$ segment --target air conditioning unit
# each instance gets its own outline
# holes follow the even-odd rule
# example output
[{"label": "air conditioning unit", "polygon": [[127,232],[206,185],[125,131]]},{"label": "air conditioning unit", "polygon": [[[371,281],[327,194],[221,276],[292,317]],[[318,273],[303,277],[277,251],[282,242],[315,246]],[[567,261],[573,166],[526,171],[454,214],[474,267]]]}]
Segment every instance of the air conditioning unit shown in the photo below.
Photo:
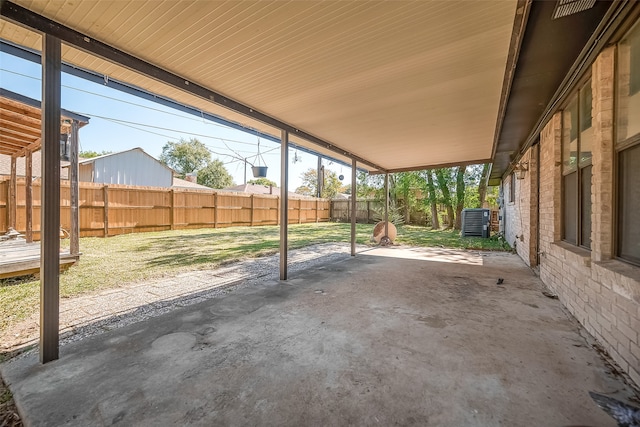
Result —
[{"label": "air conditioning unit", "polygon": [[463,208],[461,225],[462,229],[461,233],[462,237],[481,237],[486,238],[490,237],[490,210],[482,208],[469,208],[464,210]]}]

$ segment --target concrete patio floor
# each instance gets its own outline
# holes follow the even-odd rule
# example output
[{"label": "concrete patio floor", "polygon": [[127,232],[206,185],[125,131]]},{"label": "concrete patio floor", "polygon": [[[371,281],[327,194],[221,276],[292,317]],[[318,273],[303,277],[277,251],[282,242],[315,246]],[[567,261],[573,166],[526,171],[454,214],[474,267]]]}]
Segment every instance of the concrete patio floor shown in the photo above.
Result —
[{"label": "concrete patio floor", "polygon": [[34,353],[0,365],[4,380],[9,384],[26,425],[312,425],[401,425],[616,426],[615,422],[594,404],[587,393],[591,390],[629,399],[633,392],[611,373],[591,345],[587,335],[557,301],[541,295],[542,284],[515,254],[392,247],[373,249],[341,262],[297,273],[286,282],[268,281],[258,286],[241,288],[219,297],[63,347],[60,360],[42,366]]}]

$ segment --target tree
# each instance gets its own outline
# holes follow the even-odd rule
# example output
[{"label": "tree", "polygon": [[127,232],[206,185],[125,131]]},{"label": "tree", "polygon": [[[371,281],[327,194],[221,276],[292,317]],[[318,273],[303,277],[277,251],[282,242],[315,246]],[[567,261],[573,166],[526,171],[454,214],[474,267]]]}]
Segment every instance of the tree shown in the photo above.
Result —
[{"label": "tree", "polygon": [[211,160],[211,154],[204,144],[197,139],[193,138],[187,140],[182,139],[178,142],[169,141],[163,146],[162,153],[160,157],[160,162],[175,170],[181,178],[185,178],[186,174],[195,172],[208,165]]},{"label": "tree", "polygon": [[419,172],[401,172],[394,174],[394,183],[395,187],[394,192],[396,195],[396,199],[401,196],[402,203],[404,210],[404,222],[409,224],[410,220],[411,211],[417,207],[417,201],[416,192],[423,187],[424,179]]},{"label": "tree", "polygon": [[461,227],[461,214],[464,207],[465,201],[465,179],[466,166],[461,166],[457,168],[456,177],[456,213],[455,224],[454,228],[460,231]]},{"label": "tree", "polygon": [[380,200],[384,197],[384,175],[371,175],[365,172],[357,172],[357,198],[374,199]]},{"label": "tree", "polygon": [[113,153],[112,151],[108,151],[104,150],[100,152],[98,152],[90,150],[85,150],[87,151],[80,151],[78,155],[81,158],[87,159],[89,158],[93,158]]},{"label": "tree", "polygon": [[447,210],[447,214],[449,218],[449,227],[452,228],[454,223],[455,218],[454,213],[449,185],[451,180],[451,170],[447,168],[441,169],[435,169],[436,180],[438,184],[439,190],[441,191],[442,197],[441,201],[445,206]]},{"label": "tree", "polygon": [[207,164],[204,168],[200,169],[197,174],[197,183],[211,188],[218,189],[228,187],[233,185],[233,179],[224,166],[224,164],[218,158]]},{"label": "tree", "polygon": [[432,229],[436,230],[440,228],[436,202],[437,204],[437,196],[435,187],[433,179],[433,174],[431,170],[427,170],[426,173],[427,177],[427,181],[428,201],[430,207],[432,219]]},{"label": "tree", "polygon": [[482,208],[484,204],[486,196],[487,179],[489,172],[490,164],[484,164],[479,183],[478,190],[479,202],[477,207]]},{"label": "tree", "polygon": [[248,184],[261,185],[268,186],[277,187],[277,184],[273,181],[270,180],[266,178],[256,178],[258,179],[253,179],[247,182]]},{"label": "tree", "polygon": [[[301,174],[301,178],[303,185],[299,187],[295,190],[296,193],[308,196],[316,196],[317,192],[317,169],[311,168]],[[334,198],[339,192],[342,184],[335,172],[325,169],[324,178],[324,184],[321,196],[324,198]]]},{"label": "tree", "polygon": [[[466,207],[478,207],[480,197],[485,197],[491,204],[496,196],[493,187],[486,188],[480,184],[485,183],[489,168],[488,165],[472,165],[455,168],[445,168],[415,172],[391,173],[389,182],[390,198],[390,206],[396,206],[396,200],[400,201],[405,221],[410,218],[410,212],[416,209],[421,209],[429,213],[432,229],[440,229],[440,219],[438,213],[438,204],[443,205],[447,212],[450,228],[461,228],[461,211]],[[377,200],[384,200],[384,175],[369,175],[359,172],[357,176],[358,188],[358,198],[373,198]],[[417,196],[420,192],[424,195],[421,200]],[[481,191],[485,192],[486,196],[482,196]]]}]

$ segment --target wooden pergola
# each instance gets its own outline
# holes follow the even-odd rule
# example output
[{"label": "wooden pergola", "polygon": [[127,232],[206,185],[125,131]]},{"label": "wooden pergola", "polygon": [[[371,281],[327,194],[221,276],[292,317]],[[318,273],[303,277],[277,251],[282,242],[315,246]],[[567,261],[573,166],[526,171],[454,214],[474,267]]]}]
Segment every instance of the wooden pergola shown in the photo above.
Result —
[{"label": "wooden pergola", "polygon": [[[7,226],[16,229],[17,205],[17,159],[25,156],[25,193],[26,219],[25,236],[28,243],[33,242],[33,195],[32,178],[35,174],[33,170],[32,153],[42,149],[42,114],[40,102],[16,93],[0,88],[0,154],[9,155],[11,160],[10,178],[7,202]],[[78,185],[78,129],[88,124],[89,118],[61,109],[60,130],[61,147],[64,140],[68,141],[69,147],[68,151],[70,163],[69,170],[69,179],[71,183],[71,209],[70,254],[74,256],[79,255],[79,235],[78,206],[79,202]]]}]

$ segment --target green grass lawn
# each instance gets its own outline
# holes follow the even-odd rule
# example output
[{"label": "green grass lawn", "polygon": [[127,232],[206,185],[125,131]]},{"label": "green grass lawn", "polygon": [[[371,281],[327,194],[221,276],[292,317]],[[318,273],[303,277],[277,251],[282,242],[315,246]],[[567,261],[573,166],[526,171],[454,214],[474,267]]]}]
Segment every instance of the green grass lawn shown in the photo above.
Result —
[{"label": "green grass lawn", "polygon": [[396,243],[412,246],[420,246],[424,247],[439,246],[450,248],[467,249],[508,251],[512,249],[496,236],[490,238],[468,237],[460,237],[460,232],[453,230],[433,230],[429,228],[418,226],[405,225],[400,227]]},{"label": "green grass lawn", "polygon": [[[80,243],[82,255],[79,263],[60,275],[60,291],[62,299],[88,292],[119,286],[126,283],[145,280],[197,269],[211,269],[224,263],[276,253],[279,247],[279,228],[274,226],[184,230],[130,234],[107,238],[81,238]],[[0,331],[38,311],[39,297],[39,281],[32,278],[0,280]],[[455,248],[493,250],[504,250],[502,244],[495,239],[461,238],[456,231],[433,231],[429,228],[414,226],[400,226],[396,244],[417,246],[441,246]],[[318,243],[350,242],[350,223],[316,223],[289,226],[289,248],[294,249]],[[373,225],[358,224],[356,238],[358,244],[369,244]]]}]

